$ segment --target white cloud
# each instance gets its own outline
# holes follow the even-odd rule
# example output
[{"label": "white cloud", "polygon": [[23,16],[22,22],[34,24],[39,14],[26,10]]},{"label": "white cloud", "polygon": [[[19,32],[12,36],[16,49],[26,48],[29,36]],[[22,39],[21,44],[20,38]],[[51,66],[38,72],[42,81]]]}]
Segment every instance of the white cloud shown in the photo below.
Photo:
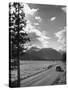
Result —
[{"label": "white cloud", "polygon": [[57,17],[52,17],[51,16],[50,21],[54,21],[56,18]]},{"label": "white cloud", "polygon": [[24,8],[23,9],[26,15],[34,15],[38,10],[38,8],[36,9],[33,8],[31,9],[28,4],[24,3]]},{"label": "white cloud", "polygon": [[61,45],[59,45],[58,49],[65,50],[66,46],[66,28],[64,26],[64,29],[59,31],[60,32],[55,33],[56,38],[57,36],[57,42]]},{"label": "white cloud", "polygon": [[[25,30],[28,34],[29,38],[30,38],[29,47],[33,47],[34,46],[40,48],[44,48],[48,47],[48,41],[50,38],[45,34],[43,32],[36,28],[39,24],[40,21],[41,23],[42,18],[41,20],[40,16],[35,16],[33,17],[33,15],[37,13],[38,9],[37,7],[37,9],[31,8],[30,8],[28,4],[24,4],[24,10],[25,14],[28,19],[26,23],[27,23],[25,29]],[[35,22],[37,23],[32,23],[28,17],[29,16],[31,15],[35,20],[39,21],[37,22],[39,23]],[[35,26],[36,26],[36,27],[35,28]],[[46,32],[45,31],[45,33],[46,33]]]},{"label": "white cloud", "polygon": [[62,7],[61,9],[66,13],[66,7]]},{"label": "white cloud", "polygon": [[58,39],[58,42],[65,43],[62,41],[65,41],[65,37],[66,31],[65,29],[67,28],[64,28],[64,29],[60,31],[55,34]]},{"label": "white cloud", "polygon": [[36,24],[36,26],[40,24],[38,23],[34,23],[35,26]]},{"label": "white cloud", "polygon": [[[42,32],[34,26],[32,24],[29,20],[28,23],[25,29],[26,32],[28,32],[28,36],[29,36],[31,41],[28,43],[30,43],[30,47],[35,46],[37,46],[39,48],[44,48],[48,47],[48,40],[50,39],[46,34],[42,34],[44,33]],[[46,32],[45,31],[45,33],[46,33]]]},{"label": "white cloud", "polygon": [[41,20],[40,16],[35,16],[35,19],[39,21],[40,23],[41,21]]}]

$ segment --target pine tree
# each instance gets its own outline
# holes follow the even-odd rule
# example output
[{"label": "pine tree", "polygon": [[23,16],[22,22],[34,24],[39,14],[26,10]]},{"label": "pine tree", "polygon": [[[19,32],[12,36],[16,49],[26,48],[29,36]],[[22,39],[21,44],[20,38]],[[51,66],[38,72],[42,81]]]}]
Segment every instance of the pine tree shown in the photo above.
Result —
[{"label": "pine tree", "polygon": [[[9,54],[10,52],[9,56],[10,60],[9,59],[9,86],[12,87],[20,87],[20,61],[19,57],[20,59],[20,54],[23,53],[26,48],[24,48],[25,43],[29,41],[28,35],[27,34],[24,30],[24,29],[26,25],[25,13],[24,13],[23,9],[24,5],[21,4],[23,3],[19,3],[13,2],[15,3],[9,3],[9,49],[10,47]],[[17,79],[16,83],[14,82],[13,84],[11,81],[11,63],[12,61],[11,60],[14,59],[15,64],[13,64],[17,66]]]}]

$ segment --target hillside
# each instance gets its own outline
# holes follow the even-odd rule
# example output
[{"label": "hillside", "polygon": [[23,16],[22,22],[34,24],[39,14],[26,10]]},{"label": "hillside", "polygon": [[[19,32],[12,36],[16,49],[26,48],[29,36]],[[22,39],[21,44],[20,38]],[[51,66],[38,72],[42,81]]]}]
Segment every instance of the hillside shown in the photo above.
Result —
[{"label": "hillside", "polygon": [[61,54],[57,51],[55,49],[49,48],[37,49],[39,48],[31,48],[31,49],[27,51],[23,56],[22,54],[22,59],[25,60],[57,60],[61,59]]}]

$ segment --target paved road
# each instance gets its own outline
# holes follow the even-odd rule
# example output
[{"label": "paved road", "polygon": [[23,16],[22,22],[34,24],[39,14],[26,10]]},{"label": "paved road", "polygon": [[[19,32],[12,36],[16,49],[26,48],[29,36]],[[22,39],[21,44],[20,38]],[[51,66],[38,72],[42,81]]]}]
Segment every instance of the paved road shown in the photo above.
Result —
[{"label": "paved road", "polygon": [[55,66],[53,66],[53,67],[49,69],[38,74],[33,76],[21,81],[21,86],[25,87],[28,86],[35,86],[48,85],[52,85],[57,81],[58,81],[63,74],[65,72],[58,72],[55,70]]}]

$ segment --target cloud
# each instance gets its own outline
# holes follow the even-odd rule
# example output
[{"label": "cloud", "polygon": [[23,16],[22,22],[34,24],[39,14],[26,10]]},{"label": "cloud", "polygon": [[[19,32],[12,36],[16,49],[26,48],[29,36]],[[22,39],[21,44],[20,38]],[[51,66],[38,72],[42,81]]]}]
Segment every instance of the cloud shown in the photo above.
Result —
[{"label": "cloud", "polygon": [[61,45],[59,45],[58,49],[63,50],[65,51],[66,47],[66,28],[64,26],[64,29],[59,31],[60,32],[55,33],[56,38],[57,36],[57,42]]},{"label": "cloud", "polygon": [[40,16],[35,16],[35,19],[39,21],[40,23],[41,21],[41,20]]},{"label": "cloud", "polygon": [[55,34],[58,39],[58,42],[63,43],[65,43],[62,41],[65,41],[66,30],[65,29],[67,28],[64,28],[64,29],[60,31]]},{"label": "cloud", "polygon": [[23,9],[26,15],[32,15],[32,16],[38,11],[38,7],[37,9],[33,8],[31,9],[28,4],[24,3],[24,8]]},{"label": "cloud", "polygon": [[57,17],[52,17],[51,16],[50,21],[54,21],[56,18]]},{"label": "cloud", "polygon": [[[35,46],[36,47],[37,46],[39,48],[44,48],[48,47],[48,41],[49,37],[43,36],[42,36],[41,32],[40,32],[37,30],[35,30],[35,31],[28,34],[30,38],[31,42],[30,40],[30,46]],[[38,33],[39,33],[39,34],[38,35]]]},{"label": "cloud", "polygon": [[36,26],[40,24],[38,23],[34,23],[35,26],[36,24]]},{"label": "cloud", "polygon": [[[26,44],[26,46],[29,46],[29,48],[34,46],[39,48],[45,48],[48,47],[48,43],[50,43],[47,41],[50,39],[47,35],[42,32],[42,30],[41,31],[37,27],[39,25],[39,22],[41,22],[42,19],[41,18],[40,16],[32,16],[36,14],[39,9],[37,8],[36,10],[35,8],[30,8],[28,4],[24,4],[24,11],[27,19],[27,22],[26,22],[26,27],[24,28],[25,32],[27,32],[30,39],[30,42],[28,43],[28,45]],[[38,21],[34,23],[31,21],[31,19],[29,19],[29,16],[31,16],[31,18],[35,20]],[[37,23],[38,22],[38,23]],[[46,32],[45,33],[46,33]]]},{"label": "cloud", "polygon": [[[29,45],[30,44],[29,46],[32,47],[33,46],[37,46],[39,48],[44,48],[48,47],[48,42],[49,44],[48,40],[51,38],[49,37],[45,34],[43,34],[43,32],[38,29],[34,26],[32,24],[29,20],[25,29],[26,33],[27,32],[30,39]],[[45,33],[46,33],[46,32],[45,31]]]},{"label": "cloud", "polygon": [[63,7],[60,9],[66,13],[66,7]]}]

